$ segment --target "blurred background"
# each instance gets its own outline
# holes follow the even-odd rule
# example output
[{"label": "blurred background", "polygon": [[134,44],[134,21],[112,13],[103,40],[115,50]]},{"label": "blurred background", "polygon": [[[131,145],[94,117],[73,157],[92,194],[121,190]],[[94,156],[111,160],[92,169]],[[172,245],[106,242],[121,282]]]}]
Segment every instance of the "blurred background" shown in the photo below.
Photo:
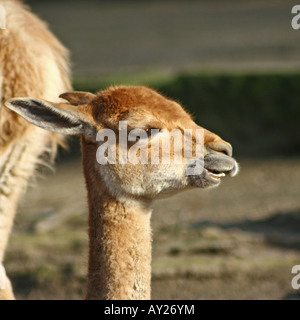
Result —
[{"label": "blurred background", "polygon": [[[152,219],[153,230],[152,299],[300,299],[300,290],[294,290],[291,285],[293,265],[300,264],[300,145],[299,132],[300,110],[300,31],[291,28],[293,1],[286,0],[234,1],[195,1],[91,1],[26,1],[37,15],[47,22],[51,29],[70,51],[71,57],[74,89],[84,91],[96,91],[112,84],[146,84],[179,101],[192,113],[198,123],[233,144],[235,158],[241,163],[241,171],[238,177],[225,179],[219,188],[212,190],[193,190],[156,203]],[[84,294],[87,263],[87,212],[86,195],[80,162],[79,142],[75,139],[70,141],[70,150],[60,152],[55,172],[43,171],[25,197],[18,214],[6,259],[6,265],[15,288],[17,298],[30,299],[81,299]]]}]

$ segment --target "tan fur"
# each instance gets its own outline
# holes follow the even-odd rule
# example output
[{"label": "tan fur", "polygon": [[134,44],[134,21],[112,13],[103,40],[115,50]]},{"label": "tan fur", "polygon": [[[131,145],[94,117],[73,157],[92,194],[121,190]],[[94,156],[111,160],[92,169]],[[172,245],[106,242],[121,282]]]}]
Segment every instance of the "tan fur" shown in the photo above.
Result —
[{"label": "tan fur", "polygon": [[[99,169],[95,157],[97,145],[93,144],[82,136],[82,160],[88,193],[90,215],[89,216],[89,231],[90,245],[89,266],[87,290],[87,299],[150,299],[151,259],[151,234],[150,219],[152,207],[152,200],[172,194],[192,187],[187,180],[182,167],[178,166],[174,168],[149,165],[106,165],[110,168],[105,172],[105,166]],[[99,130],[103,128],[110,128],[116,130],[119,121],[126,120],[131,128],[166,128],[170,130],[177,128],[182,129],[187,128],[192,129],[199,128],[179,104],[162,96],[151,89],[144,87],[119,86],[101,92],[87,105],[79,106],[78,110]],[[205,130],[204,142],[205,146],[218,151],[231,153],[230,145],[215,134]],[[174,173],[178,175],[178,182],[170,187],[163,180]]]},{"label": "tan fur", "polygon": [[111,196],[107,190],[107,188],[92,177],[87,157],[88,147],[83,142],[83,159],[85,176],[88,188],[89,210],[89,232],[90,242],[88,276],[86,299],[97,299],[120,300],[128,299],[133,300],[146,299],[150,299],[151,266],[151,230],[150,225],[151,209],[148,208],[148,203],[131,206]]},{"label": "tan fur", "polygon": [[[238,173],[238,165],[232,157],[232,146],[215,134],[204,129],[204,167],[202,172],[191,176],[186,174],[187,170],[195,166],[195,159],[184,159],[180,165],[171,160],[169,164],[142,164],[122,163],[100,165],[96,160],[96,153],[102,142],[96,140],[96,132],[102,129],[112,129],[118,137],[118,121],[127,121],[129,128],[150,129],[150,128],[163,129],[155,139],[165,139],[166,129],[171,130],[176,128],[180,130],[200,128],[178,103],[168,99],[149,88],[141,86],[120,86],[101,91],[96,95],[79,92],[71,92],[61,95],[75,106],[71,105],[30,98],[12,99],[5,103],[9,108],[24,116],[28,120],[40,127],[59,132],[70,134],[77,134],[81,135],[82,161],[88,194],[89,210],[89,264],[86,299],[150,299],[151,259],[151,234],[150,219],[153,200],[169,196],[183,190],[194,188],[206,188],[219,185],[221,179],[214,174],[217,170],[222,176],[226,174],[233,176]],[[193,148],[196,147],[195,130],[192,130]],[[151,141],[147,140],[146,147],[151,148]],[[160,146],[159,159],[163,150]],[[116,143],[118,148],[120,142],[117,138]]]},{"label": "tan fur", "polygon": [[[6,29],[0,31],[0,97],[1,101],[0,118],[0,265],[3,260],[17,205],[38,162],[39,156],[46,151],[53,157],[56,150],[57,143],[62,143],[62,140],[58,134],[52,133],[36,127],[30,124],[17,114],[4,107],[4,101],[12,97],[33,96],[58,101],[59,94],[71,88],[67,60],[67,51],[49,31],[45,24],[33,14],[21,2],[13,0],[0,0],[0,5],[6,9]],[[10,285],[6,285],[6,290],[0,290],[0,299],[12,299],[13,295]]]}]

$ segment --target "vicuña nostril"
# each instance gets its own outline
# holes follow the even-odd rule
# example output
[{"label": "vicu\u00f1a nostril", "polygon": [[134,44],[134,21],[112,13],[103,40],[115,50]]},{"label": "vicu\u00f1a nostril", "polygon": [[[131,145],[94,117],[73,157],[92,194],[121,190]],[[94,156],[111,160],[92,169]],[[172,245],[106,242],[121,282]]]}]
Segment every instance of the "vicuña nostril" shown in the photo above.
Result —
[{"label": "vicu\u00f1a nostril", "polygon": [[227,143],[225,144],[223,144],[221,149],[220,152],[222,152],[226,155],[231,157],[232,156],[232,152],[233,150],[231,144]]},{"label": "vicu\u00f1a nostril", "polygon": [[219,142],[214,144],[208,147],[211,149],[211,150],[219,152],[224,154],[230,157],[232,157],[232,148],[231,144],[230,144],[226,142]]}]

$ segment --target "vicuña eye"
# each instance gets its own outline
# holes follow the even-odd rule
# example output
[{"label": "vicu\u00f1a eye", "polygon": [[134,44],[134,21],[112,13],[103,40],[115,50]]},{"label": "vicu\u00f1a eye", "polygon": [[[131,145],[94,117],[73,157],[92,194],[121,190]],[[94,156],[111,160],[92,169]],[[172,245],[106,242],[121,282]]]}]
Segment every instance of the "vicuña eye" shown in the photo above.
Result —
[{"label": "vicu\u00f1a eye", "polygon": [[150,128],[152,129],[147,129],[145,130],[147,134],[148,138],[149,137],[152,135],[160,132],[160,129],[154,128]]}]

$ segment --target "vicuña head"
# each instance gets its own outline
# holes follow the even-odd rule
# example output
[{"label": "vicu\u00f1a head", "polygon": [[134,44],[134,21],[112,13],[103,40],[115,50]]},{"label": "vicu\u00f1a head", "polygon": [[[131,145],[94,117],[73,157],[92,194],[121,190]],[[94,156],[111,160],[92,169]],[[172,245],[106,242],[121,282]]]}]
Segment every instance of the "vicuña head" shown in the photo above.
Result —
[{"label": "vicu\u00f1a head", "polygon": [[[217,135],[197,125],[186,111],[177,103],[168,99],[149,88],[141,86],[117,86],[95,94],[84,92],[71,92],[62,94],[61,97],[68,101],[68,104],[56,103],[30,98],[17,98],[7,101],[6,106],[19,114],[32,123],[42,128],[63,134],[80,135],[82,148],[82,159],[89,200],[89,231],[90,243],[87,299],[150,299],[151,232],[150,225],[151,205],[153,200],[171,195],[180,191],[193,188],[205,188],[217,186],[224,175],[235,176],[238,171],[238,165],[232,157],[232,146]],[[117,135],[113,145],[119,156],[121,140],[119,133],[121,121],[126,121],[129,134],[132,129],[144,129],[147,135],[146,146],[150,150],[154,140],[159,141],[159,161],[165,151],[162,143],[167,133],[175,129],[181,132],[190,129],[193,153],[197,143],[197,129],[201,129],[203,134],[202,148],[202,159],[182,157],[183,161],[179,164],[175,162],[175,147],[170,147],[170,162],[142,163],[115,163],[99,164],[96,159],[97,149],[106,142],[97,139],[97,133],[104,129],[110,129]],[[188,170],[193,168],[200,162],[204,167],[197,176],[187,174]],[[127,157],[133,142],[129,141],[127,145],[128,150]],[[142,150],[136,150],[138,155]]]}]

